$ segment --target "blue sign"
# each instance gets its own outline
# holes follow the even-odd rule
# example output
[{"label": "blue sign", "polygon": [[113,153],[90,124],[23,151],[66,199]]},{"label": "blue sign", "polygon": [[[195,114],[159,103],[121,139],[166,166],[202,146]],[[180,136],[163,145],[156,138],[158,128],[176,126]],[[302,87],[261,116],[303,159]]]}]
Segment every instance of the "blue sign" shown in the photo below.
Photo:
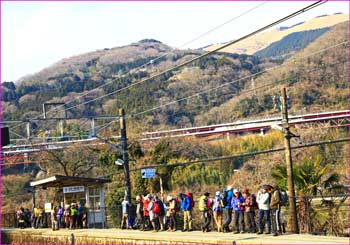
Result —
[{"label": "blue sign", "polygon": [[152,178],[156,176],[156,170],[154,168],[151,168],[147,169],[141,169],[141,174],[142,178]]}]

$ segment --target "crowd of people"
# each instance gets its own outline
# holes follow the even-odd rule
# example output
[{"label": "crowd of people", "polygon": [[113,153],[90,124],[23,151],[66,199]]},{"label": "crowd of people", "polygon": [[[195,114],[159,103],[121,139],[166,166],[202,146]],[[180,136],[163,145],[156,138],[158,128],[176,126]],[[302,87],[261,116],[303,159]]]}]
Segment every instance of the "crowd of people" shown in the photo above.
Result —
[{"label": "crowd of people", "polygon": [[[212,231],[210,227],[213,219],[215,222],[215,229],[219,232],[245,233],[245,232],[261,234],[273,234],[273,236],[278,236],[285,232],[285,224],[283,215],[281,213],[281,206],[286,205],[288,198],[286,193],[270,185],[262,185],[256,195],[251,193],[247,187],[241,191],[228,186],[223,192],[217,191],[213,198],[207,191],[200,196],[198,203],[198,209],[201,213],[202,224],[200,229],[204,232]],[[134,224],[130,224],[129,209],[131,206],[126,197],[122,203],[122,216],[121,229],[129,229],[152,230],[153,232],[162,231],[176,231],[177,223],[177,213],[182,212],[183,222],[183,232],[189,232],[193,231],[193,223],[192,212],[195,207],[193,196],[189,191],[185,193],[181,193],[177,196],[173,196],[169,195],[163,203],[158,196],[149,194],[145,196],[139,195],[136,198],[136,219]],[[258,221],[256,225],[256,213],[258,216]],[[231,228],[232,219],[233,223]]]},{"label": "crowd of people", "polygon": [[[81,204],[72,203],[71,205],[67,205],[65,209],[59,205],[54,207],[50,212],[52,230],[58,230],[61,228],[71,229],[82,228],[87,228],[87,209]],[[28,228],[32,227],[34,229],[46,227],[45,212],[43,208],[37,205],[31,213],[29,209],[25,209],[22,207],[16,210],[16,222],[18,228]]]}]

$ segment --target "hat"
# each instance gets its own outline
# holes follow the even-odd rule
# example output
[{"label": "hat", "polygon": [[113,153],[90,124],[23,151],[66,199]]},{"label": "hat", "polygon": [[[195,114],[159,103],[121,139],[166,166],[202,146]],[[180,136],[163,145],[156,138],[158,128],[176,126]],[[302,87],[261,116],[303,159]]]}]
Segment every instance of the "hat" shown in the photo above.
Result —
[{"label": "hat", "polygon": [[264,184],[263,184],[261,188],[265,190],[269,189],[268,188],[268,185]]},{"label": "hat", "polygon": [[230,185],[228,185],[227,188],[227,190],[232,190],[234,188]]},{"label": "hat", "polygon": [[239,193],[240,192],[239,189],[235,189],[234,188],[233,193]]},{"label": "hat", "polygon": [[205,196],[209,196],[211,194],[209,192],[205,192],[204,194]]},{"label": "hat", "polygon": [[217,191],[216,194],[216,196],[220,196],[221,192],[220,194],[220,191]]},{"label": "hat", "polygon": [[242,192],[243,193],[249,193],[249,189],[248,188],[244,188]]}]

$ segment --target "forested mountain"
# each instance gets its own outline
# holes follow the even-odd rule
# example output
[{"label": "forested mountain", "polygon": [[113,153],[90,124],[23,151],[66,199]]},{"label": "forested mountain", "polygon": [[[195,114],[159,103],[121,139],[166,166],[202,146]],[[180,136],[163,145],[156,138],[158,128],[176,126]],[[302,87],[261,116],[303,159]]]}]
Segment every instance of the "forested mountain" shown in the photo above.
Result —
[{"label": "forested mountain", "polygon": [[[127,46],[101,50],[64,59],[34,75],[23,78],[17,83],[3,82],[3,119],[25,119],[42,114],[42,102],[67,102],[94,88],[98,88],[93,92],[68,104],[67,107],[75,107],[67,111],[69,116],[117,115],[119,108],[123,107],[130,116],[160,106],[158,109],[141,115],[135,119],[148,127],[159,128],[172,126],[177,127],[184,127],[229,121],[233,118],[241,118],[274,113],[274,102],[272,98],[278,91],[272,86],[262,89],[257,88],[269,82],[275,81],[288,87],[293,97],[293,105],[292,112],[304,108],[304,110],[319,110],[346,108],[346,67],[345,44],[305,59],[304,58],[319,50],[325,49],[346,40],[347,21],[332,28],[304,49],[286,60],[281,59],[275,60],[242,54],[219,53],[211,55],[180,70],[166,73],[162,77],[138,84],[126,90],[115,92],[125,87],[204,53],[199,50],[180,50],[174,49],[156,40],[150,39],[142,40]],[[281,54],[287,51],[295,52],[308,42],[327,30],[323,30],[294,34],[267,49],[266,56]],[[282,64],[282,67],[266,73],[262,71]],[[104,97],[90,103],[80,104],[100,97]],[[249,91],[256,87],[253,97]],[[253,77],[255,87],[251,87]],[[165,105],[175,100],[179,102]]]}]

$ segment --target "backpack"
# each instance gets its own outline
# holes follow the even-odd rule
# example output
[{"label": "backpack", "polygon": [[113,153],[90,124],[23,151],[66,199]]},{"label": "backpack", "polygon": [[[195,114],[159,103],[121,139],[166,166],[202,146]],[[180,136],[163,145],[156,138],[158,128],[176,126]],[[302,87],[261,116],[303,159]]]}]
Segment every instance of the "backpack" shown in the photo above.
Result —
[{"label": "backpack", "polygon": [[181,203],[179,199],[174,199],[175,201],[175,206],[174,210],[177,212],[179,212],[181,208]]},{"label": "backpack", "polygon": [[228,205],[227,200],[228,191],[226,189],[223,193],[221,198],[223,206],[226,207]]},{"label": "backpack", "polygon": [[161,206],[159,202],[157,201],[153,201],[153,206],[154,204],[153,209],[153,211],[154,213],[159,215],[161,212]]},{"label": "backpack", "polygon": [[204,211],[208,210],[208,199],[207,197],[203,195],[203,196],[200,197],[198,207],[199,205],[199,209],[200,211]]},{"label": "backpack", "polygon": [[193,198],[193,194],[190,192],[186,192],[185,195],[187,195],[189,197],[190,201],[190,208],[192,209],[193,208],[195,204]]},{"label": "backpack", "polygon": [[255,194],[251,194],[252,198],[252,206],[256,209],[258,209],[258,204],[256,200],[256,195]]},{"label": "backpack", "polygon": [[280,196],[280,200],[279,205],[282,206],[286,206],[288,203],[288,196],[286,192],[287,191],[279,191]]}]

